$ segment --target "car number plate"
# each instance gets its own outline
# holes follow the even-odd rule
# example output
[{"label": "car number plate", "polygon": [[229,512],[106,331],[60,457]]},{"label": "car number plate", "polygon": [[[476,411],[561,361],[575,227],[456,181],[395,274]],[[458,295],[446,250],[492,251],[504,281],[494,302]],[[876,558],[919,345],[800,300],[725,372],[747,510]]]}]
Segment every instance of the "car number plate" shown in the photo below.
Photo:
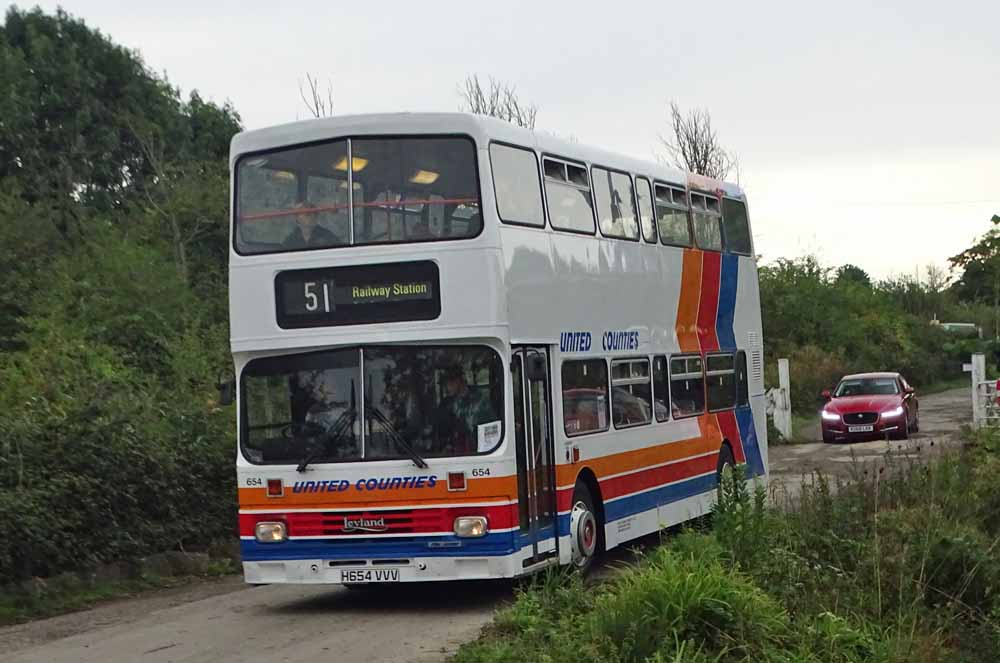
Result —
[{"label": "car number plate", "polygon": [[399,582],[399,569],[387,568],[383,569],[342,569],[340,578],[342,583],[368,583],[391,582]]},{"label": "car number plate", "polygon": [[862,432],[873,432],[875,426],[871,425],[857,425],[855,426],[849,426],[848,428],[849,432],[853,433]]}]

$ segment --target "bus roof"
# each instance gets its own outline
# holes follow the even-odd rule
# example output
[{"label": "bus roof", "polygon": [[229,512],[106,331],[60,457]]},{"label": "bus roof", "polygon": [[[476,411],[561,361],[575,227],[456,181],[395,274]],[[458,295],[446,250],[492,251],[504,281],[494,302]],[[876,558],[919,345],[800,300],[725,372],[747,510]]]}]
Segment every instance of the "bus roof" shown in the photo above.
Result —
[{"label": "bus roof", "polygon": [[562,139],[541,130],[529,130],[495,118],[465,113],[381,113],[339,116],[301,121],[238,133],[231,141],[231,164],[239,155],[344,136],[372,135],[469,134],[482,146],[493,140],[529,147],[550,155],[628,171],[704,191],[721,192],[729,196],[743,198],[743,190],[737,185],[683,171],[665,164],[637,159],[605,150]]}]

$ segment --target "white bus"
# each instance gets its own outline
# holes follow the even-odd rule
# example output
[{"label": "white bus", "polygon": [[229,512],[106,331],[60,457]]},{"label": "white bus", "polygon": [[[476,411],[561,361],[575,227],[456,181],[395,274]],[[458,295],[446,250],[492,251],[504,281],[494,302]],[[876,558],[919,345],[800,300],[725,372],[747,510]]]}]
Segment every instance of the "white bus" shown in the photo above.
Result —
[{"label": "white bus", "polygon": [[596,553],[709,511],[723,465],[745,462],[750,475],[765,476],[767,461],[758,280],[745,199],[739,187],[550,137],[489,118],[462,114],[381,114],[318,119],[238,134],[231,148],[233,217],[230,268],[231,344],[238,381],[238,469],[241,549],[247,583],[361,583],[514,577],[559,563],[588,567]]}]

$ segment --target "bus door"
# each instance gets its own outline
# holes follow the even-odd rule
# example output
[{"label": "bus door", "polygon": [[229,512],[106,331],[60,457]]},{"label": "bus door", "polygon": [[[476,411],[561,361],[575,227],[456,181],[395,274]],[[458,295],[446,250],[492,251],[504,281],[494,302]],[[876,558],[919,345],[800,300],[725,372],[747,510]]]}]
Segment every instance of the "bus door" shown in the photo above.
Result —
[{"label": "bus door", "polygon": [[520,529],[519,534],[522,547],[531,547],[532,556],[523,563],[527,566],[556,555],[556,528],[554,446],[552,428],[548,353],[546,347],[514,347],[511,365],[513,385],[514,417]]}]

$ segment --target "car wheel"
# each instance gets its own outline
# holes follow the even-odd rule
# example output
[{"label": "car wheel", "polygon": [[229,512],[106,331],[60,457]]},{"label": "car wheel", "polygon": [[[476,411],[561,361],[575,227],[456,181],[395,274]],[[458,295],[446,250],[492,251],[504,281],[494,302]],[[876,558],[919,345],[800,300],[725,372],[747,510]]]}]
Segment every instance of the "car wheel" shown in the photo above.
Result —
[{"label": "car wheel", "polygon": [[919,423],[919,412],[918,410],[914,417],[914,421],[910,431],[915,433],[920,431]]},{"label": "car wheel", "polygon": [[594,501],[586,484],[578,481],[574,489],[570,526],[572,566],[582,574],[586,574],[592,566],[599,547],[600,534],[599,529],[600,525],[594,506]]},{"label": "car wheel", "polygon": [[822,436],[822,441],[827,444],[835,443],[835,437],[830,433],[824,432]]}]

